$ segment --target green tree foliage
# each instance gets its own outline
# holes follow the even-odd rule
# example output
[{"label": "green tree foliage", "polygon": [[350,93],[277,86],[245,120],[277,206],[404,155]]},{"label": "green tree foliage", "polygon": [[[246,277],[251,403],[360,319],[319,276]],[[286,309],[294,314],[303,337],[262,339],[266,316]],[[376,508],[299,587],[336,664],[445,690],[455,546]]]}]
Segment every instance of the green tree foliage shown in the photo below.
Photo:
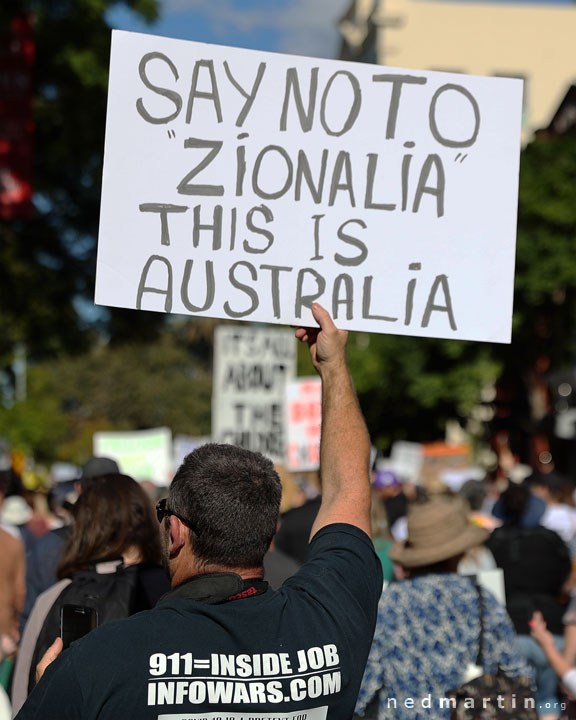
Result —
[{"label": "green tree foliage", "polygon": [[457,417],[464,421],[471,409],[478,401],[482,387],[497,376],[500,366],[492,359],[489,346],[468,342],[392,336],[359,335],[352,338],[349,351],[351,367],[357,385],[359,397],[373,440],[378,447],[387,448],[393,440],[432,441],[443,437],[446,420]]},{"label": "green tree foliage", "polygon": [[[0,359],[5,358],[16,341],[24,341],[35,357],[88,347],[89,339],[75,305],[78,298],[92,296],[101,180],[110,39],[110,29],[106,21],[106,12],[122,3],[149,22],[157,17],[157,0],[44,0],[3,0],[0,4],[0,36],[4,33],[12,17],[28,12],[34,19],[36,51],[34,112],[35,116],[35,157],[34,180],[36,211],[31,219],[0,223]],[[120,334],[143,337],[152,335],[162,322],[162,316],[135,312],[128,322],[121,313],[116,324]]]},{"label": "green tree foliage", "polygon": [[508,366],[525,371],[532,367],[538,357],[546,356],[555,368],[568,364],[574,364],[576,357],[576,260],[574,252],[576,245],[576,135],[572,133],[558,138],[542,138],[530,144],[522,154],[519,200],[519,221],[515,292],[515,320],[514,341],[510,352],[502,354]]},{"label": "green tree foliage", "polygon": [[[460,418],[464,424],[471,409],[478,403],[482,388],[496,379],[502,366],[493,356],[491,345],[460,341],[437,340],[421,338],[359,333],[350,333],[348,349],[349,362],[359,398],[373,443],[386,451],[395,440],[407,440],[423,442],[433,441],[443,437],[446,420]],[[314,371],[305,346],[301,344],[299,348],[299,375],[313,375]]]},{"label": "green tree foliage", "polygon": [[[52,359],[31,369],[28,399],[10,411],[0,410],[0,435],[8,434],[16,445],[35,450],[40,456],[80,460],[90,451],[91,433],[99,429],[128,429],[168,424],[174,432],[203,434],[209,431],[211,330],[214,323],[195,320],[181,326],[178,337],[186,341],[180,347],[173,336],[157,337],[166,317],[160,314],[121,310],[94,315],[111,340],[110,346],[89,350],[96,337],[87,332],[77,312],[77,299],[92,297],[102,162],[110,33],[105,14],[121,0],[1,0],[0,31],[15,14],[31,12],[35,19],[37,53],[35,109],[36,213],[31,220],[0,223],[0,361],[5,362],[16,341],[25,341],[34,358],[55,357],[66,351],[85,351],[74,359]],[[552,368],[573,363],[576,349],[576,263],[573,256],[576,239],[576,136],[535,141],[522,153],[513,345],[507,346],[404,337],[352,334],[349,359],[374,442],[385,449],[394,439],[433,440],[442,435],[445,420],[456,415],[464,418],[479,397],[481,387],[501,374],[524,377],[542,355],[551,359]],[[153,20],[157,12],[157,0],[127,0],[124,4],[146,19]],[[302,347],[300,373],[313,373]]]},{"label": "green tree foliage", "polygon": [[81,355],[46,362],[31,368],[28,397],[10,410],[0,409],[0,436],[7,436],[14,447],[34,452],[39,459],[58,459],[82,462],[92,453],[92,433],[101,430],[130,430],[164,426],[170,427],[174,434],[205,435],[210,433],[211,382],[209,369],[186,349],[186,337],[179,337],[173,332],[167,332],[156,342],[134,344],[126,343],[118,347],[103,345]]}]

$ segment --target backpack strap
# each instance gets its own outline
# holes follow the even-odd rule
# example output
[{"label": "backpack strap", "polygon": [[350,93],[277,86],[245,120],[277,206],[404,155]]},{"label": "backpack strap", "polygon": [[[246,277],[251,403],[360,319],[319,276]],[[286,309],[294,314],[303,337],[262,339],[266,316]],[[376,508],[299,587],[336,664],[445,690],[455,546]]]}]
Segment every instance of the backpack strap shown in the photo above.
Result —
[{"label": "backpack strap", "polygon": [[474,579],[474,585],[478,596],[479,606],[479,619],[480,623],[479,642],[478,652],[476,662],[476,666],[484,668],[484,623],[485,607],[483,595],[480,584]]},{"label": "backpack strap", "polygon": [[73,574],[71,581],[61,592],[49,610],[37,638],[29,673],[28,692],[32,690],[35,684],[35,670],[37,664],[53,641],[60,636],[60,612],[63,605],[67,604],[91,607],[97,611],[99,625],[109,621],[127,617],[132,613],[138,588],[138,566],[119,566],[115,572],[99,572],[94,568],[79,571]]},{"label": "backpack strap", "polygon": [[28,695],[32,690],[36,683],[36,666],[48,648],[56,638],[60,636],[60,608],[63,603],[61,599],[65,596],[67,588],[71,585],[67,585],[62,590],[46,614],[45,618],[37,638],[29,670],[28,681]]}]

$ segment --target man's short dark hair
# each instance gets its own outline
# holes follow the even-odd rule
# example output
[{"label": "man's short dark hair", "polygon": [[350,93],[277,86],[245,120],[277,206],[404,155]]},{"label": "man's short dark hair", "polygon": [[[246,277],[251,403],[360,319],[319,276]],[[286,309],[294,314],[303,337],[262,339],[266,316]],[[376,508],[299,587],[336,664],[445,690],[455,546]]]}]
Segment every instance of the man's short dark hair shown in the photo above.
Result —
[{"label": "man's short dark hair", "polygon": [[190,522],[193,527],[191,534],[194,551],[198,559],[205,565],[213,564],[242,568],[260,567],[276,530],[281,497],[281,482],[272,462],[260,454],[227,444],[207,444],[195,450],[187,456],[177,472],[169,488],[168,506],[173,511]]}]

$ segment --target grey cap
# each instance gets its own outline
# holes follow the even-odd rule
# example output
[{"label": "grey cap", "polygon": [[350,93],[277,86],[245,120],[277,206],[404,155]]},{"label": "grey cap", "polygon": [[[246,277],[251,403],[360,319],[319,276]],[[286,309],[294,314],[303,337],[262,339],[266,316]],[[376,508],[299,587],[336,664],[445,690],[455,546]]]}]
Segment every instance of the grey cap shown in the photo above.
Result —
[{"label": "grey cap", "polygon": [[80,483],[84,485],[86,481],[105,475],[112,474],[116,474],[120,473],[120,469],[116,461],[110,458],[104,457],[92,457],[83,465],[80,479]]}]

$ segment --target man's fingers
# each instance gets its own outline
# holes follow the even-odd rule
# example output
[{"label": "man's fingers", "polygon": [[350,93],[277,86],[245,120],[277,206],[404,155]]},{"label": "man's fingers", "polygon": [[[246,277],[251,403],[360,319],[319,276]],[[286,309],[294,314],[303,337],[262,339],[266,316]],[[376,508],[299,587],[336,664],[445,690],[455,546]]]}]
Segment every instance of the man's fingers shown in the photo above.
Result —
[{"label": "man's fingers", "polygon": [[315,319],[320,326],[321,330],[330,332],[331,330],[336,331],[336,327],[330,315],[327,310],[317,303],[313,303],[311,307],[312,313]]},{"label": "man's fingers", "polygon": [[62,640],[59,636],[46,651],[36,668],[36,682],[39,682],[49,664],[51,664],[61,653],[63,649],[63,644]]},{"label": "man's fingers", "polygon": [[308,343],[315,340],[318,334],[318,329],[314,328],[298,328],[295,333],[295,337],[300,341]]}]

